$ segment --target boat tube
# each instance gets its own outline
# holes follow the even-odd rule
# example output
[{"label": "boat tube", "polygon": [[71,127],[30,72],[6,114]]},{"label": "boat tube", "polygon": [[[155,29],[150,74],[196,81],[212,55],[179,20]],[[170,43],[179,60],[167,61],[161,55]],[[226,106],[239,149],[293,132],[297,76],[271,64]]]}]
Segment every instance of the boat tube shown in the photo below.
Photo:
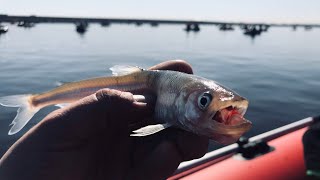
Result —
[{"label": "boat tube", "polygon": [[320,117],[309,117],[295,122],[253,137],[248,139],[242,138],[236,143],[208,153],[202,158],[181,163],[174,175],[167,179],[171,180],[178,179],[199,179],[203,180],[210,179],[233,179],[231,180],[243,179],[307,179],[304,159],[304,155],[302,139],[303,135],[307,131],[307,127],[317,122],[320,122]]}]

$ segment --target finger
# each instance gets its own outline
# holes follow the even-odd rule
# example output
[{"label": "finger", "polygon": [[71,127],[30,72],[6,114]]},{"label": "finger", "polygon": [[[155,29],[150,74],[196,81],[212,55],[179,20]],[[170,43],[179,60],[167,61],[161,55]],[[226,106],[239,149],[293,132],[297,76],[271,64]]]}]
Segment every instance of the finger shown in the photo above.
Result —
[{"label": "finger", "polygon": [[187,161],[200,158],[206,154],[208,150],[209,139],[208,138],[203,136],[199,136],[190,132],[179,130],[175,139],[172,140],[177,144],[177,148],[182,158],[182,161]]},{"label": "finger", "polygon": [[165,140],[164,140],[159,143],[158,141],[158,145],[154,149],[142,158],[141,157],[141,162],[138,163],[134,168],[129,171],[129,179],[137,179],[141,180],[148,179],[160,180],[165,179],[171,175],[175,171],[182,159],[178,150],[177,149],[175,144],[169,141]]},{"label": "finger", "polygon": [[157,134],[159,135],[152,137],[160,141],[167,141],[175,145],[176,148],[179,153],[180,156],[182,161],[186,161],[199,158],[206,154],[208,148],[209,140],[207,137],[197,135],[193,133],[183,130],[175,128],[169,128],[161,132]]},{"label": "finger", "polygon": [[136,138],[132,138],[132,143],[135,150],[134,152],[133,163],[134,168],[130,171],[135,173],[135,179],[140,179],[144,177],[148,177],[151,179],[158,177],[164,177],[159,175],[166,175],[166,178],[173,173],[181,162],[198,158],[202,157],[207,151],[208,147],[208,138],[198,136],[189,132],[178,129],[173,128],[169,128],[151,136]]},{"label": "finger", "polygon": [[169,60],[156,65],[149,68],[151,70],[170,70],[182,72],[190,74],[193,74],[193,72],[192,68],[190,64],[183,60]]}]

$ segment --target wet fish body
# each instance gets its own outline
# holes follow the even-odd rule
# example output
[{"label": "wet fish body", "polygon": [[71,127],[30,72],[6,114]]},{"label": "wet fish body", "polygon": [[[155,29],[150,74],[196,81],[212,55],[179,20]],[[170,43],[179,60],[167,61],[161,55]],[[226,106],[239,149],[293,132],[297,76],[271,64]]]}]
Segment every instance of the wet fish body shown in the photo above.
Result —
[{"label": "wet fish body", "polygon": [[133,132],[133,136],[143,136],[155,133],[168,127],[173,126],[202,135],[206,136],[218,142],[225,143],[235,142],[242,134],[250,129],[251,123],[245,119],[243,117],[248,106],[248,101],[231,90],[214,81],[197,76],[174,71],[152,70],[145,70],[136,67],[122,66],[116,66],[111,68],[116,76],[94,78],[65,84],[52,90],[40,94],[28,95],[19,95],[0,97],[0,104],[4,106],[15,107],[19,107],[18,113],[13,121],[9,134],[14,134],[21,130],[37,111],[44,107],[52,105],[71,103],[94,93],[100,89],[107,88],[136,93],[151,92],[157,96],[154,118],[160,124],[147,126]]}]

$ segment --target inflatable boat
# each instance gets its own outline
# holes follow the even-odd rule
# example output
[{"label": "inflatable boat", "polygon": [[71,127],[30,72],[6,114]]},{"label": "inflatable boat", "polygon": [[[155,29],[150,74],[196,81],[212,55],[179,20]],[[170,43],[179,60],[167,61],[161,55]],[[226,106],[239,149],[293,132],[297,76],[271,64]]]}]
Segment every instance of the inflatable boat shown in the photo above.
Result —
[{"label": "inflatable boat", "polygon": [[266,179],[270,180],[285,179],[307,179],[306,170],[304,162],[304,158],[302,138],[304,134],[310,125],[316,122],[319,122],[320,117],[310,117],[306,118],[248,139],[242,138],[236,143],[208,153],[203,157],[199,159],[181,163],[174,175],[167,179],[172,180],[178,179],[195,180],[229,180],[246,180],[257,179],[261,180]]}]

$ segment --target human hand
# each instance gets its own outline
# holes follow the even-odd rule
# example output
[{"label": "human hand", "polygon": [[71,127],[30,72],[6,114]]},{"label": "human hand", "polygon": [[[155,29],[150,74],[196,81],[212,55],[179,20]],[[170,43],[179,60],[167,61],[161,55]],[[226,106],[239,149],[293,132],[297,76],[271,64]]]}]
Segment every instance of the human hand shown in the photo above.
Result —
[{"label": "human hand", "polygon": [[[16,142],[7,152],[0,161],[0,175],[1,179],[127,179],[163,179],[171,175],[182,161],[189,160],[203,156],[207,152],[208,139],[177,129],[169,128],[153,135],[144,137],[129,137],[130,131],[127,126],[132,122],[147,122],[152,116],[153,110],[152,103],[143,104],[135,101],[131,93],[107,89],[103,89],[94,94],[80,100],[65,108],[57,110],[51,113]],[[183,61],[168,61],[152,67],[149,69],[174,70],[188,73],[192,73],[192,69],[190,65]]]}]

